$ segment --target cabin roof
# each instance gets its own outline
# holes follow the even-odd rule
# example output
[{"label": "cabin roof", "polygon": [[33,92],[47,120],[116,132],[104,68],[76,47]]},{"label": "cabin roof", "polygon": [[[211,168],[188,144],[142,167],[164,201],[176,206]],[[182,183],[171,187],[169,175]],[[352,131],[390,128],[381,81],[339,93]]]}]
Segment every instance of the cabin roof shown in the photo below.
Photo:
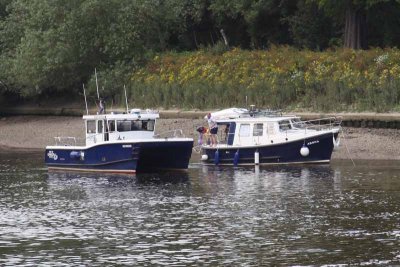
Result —
[{"label": "cabin roof", "polygon": [[264,117],[266,116],[260,117],[249,117],[233,119],[225,119],[215,120],[220,124],[233,122],[242,123],[246,123],[265,122],[277,122],[285,120],[296,119],[294,118],[299,119],[300,117],[293,115],[288,115],[290,116],[269,117]]},{"label": "cabin roof", "polygon": [[136,120],[146,120],[155,119],[159,118],[159,114],[154,112],[155,113],[137,113],[131,114],[133,113],[123,114],[114,114],[112,113],[108,114],[88,115],[84,115],[83,118],[85,120]]}]

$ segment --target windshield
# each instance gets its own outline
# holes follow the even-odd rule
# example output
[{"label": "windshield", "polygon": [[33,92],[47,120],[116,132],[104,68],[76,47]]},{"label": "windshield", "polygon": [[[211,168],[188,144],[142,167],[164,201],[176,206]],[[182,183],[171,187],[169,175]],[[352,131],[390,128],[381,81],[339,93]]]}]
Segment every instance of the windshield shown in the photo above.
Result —
[{"label": "windshield", "polygon": [[293,118],[295,119],[291,119],[291,123],[292,121],[293,128],[302,129],[306,128],[306,126],[305,122],[302,121],[298,118]]}]

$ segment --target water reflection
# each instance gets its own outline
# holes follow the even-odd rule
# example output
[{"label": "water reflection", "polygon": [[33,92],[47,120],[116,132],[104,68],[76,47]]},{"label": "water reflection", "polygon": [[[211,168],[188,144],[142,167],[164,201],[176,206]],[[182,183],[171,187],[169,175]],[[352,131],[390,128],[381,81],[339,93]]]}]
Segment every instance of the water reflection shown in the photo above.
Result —
[{"label": "water reflection", "polygon": [[398,220],[400,213],[400,187],[399,170],[396,166],[372,166],[368,164],[354,168],[348,165],[249,167],[228,168],[217,166],[192,165],[187,172],[176,172],[145,174],[131,176],[82,173],[49,173],[41,168],[41,160],[0,156],[0,213],[0,265],[8,266],[23,265],[137,265],[146,266],[171,265],[252,266],[295,265],[299,266],[318,265],[340,266],[344,264],[367,265],[395,264],[400,262],[400,224]]},{"label": "water reflection", "polygon": [[189,180],[189,176],[188,172],[184,171],[169,171],[165,172],[145,173],[141,173],[129,175],[121,174],[105,174],[78,172],[60,172],[48,171],[47,174],[48,180],[56,183],[59,182],[63,184],[67,182],[71,182],[75,179],[75,182],[83,181],[83,183],[94,183],[101,184],[107,186],[120,186],[122,187],[127,186],[130,184],[141,185],[150,184],[166,184],[170,183],[172,184],[187,183]]}]

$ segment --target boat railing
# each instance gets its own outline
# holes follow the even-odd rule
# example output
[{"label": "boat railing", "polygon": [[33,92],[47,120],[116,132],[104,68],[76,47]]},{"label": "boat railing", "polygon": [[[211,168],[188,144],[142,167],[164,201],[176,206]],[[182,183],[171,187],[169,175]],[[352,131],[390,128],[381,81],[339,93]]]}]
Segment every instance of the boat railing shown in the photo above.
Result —
[{"label": "boat railing", "polygon": [[303,121],[301,120],[290,123],[288,123],[280,124],[280,128],[282,132],[286,132],[287,133],[294,130],[297,131],[304,131],[304,133],[307,133],[307,131],[314,131],[331,130],[340,126],[342,121],[342,117],[329,117],[325,118],[317,119]]},{"label": "boat railing", "polygon": [[54,137],[56,147],[57,146],[83,146],[86,144],[86,140],[89,139],[96,139],[96,137],[94,136],[100,135],[102,134],[94,134],[96,135],[89,136],[85,138],[73,137],[66,136],[62,136]]},{"label": "boat railing", "polygon": [[338,127],[341,125],[341,121],[342,121],[341,117],[329,117],[325,118],[317,119],[304,121],[302,122],[306,123],[306,131],[307,129],[320,130],[329,130],[333,128]]},{"label": "boat railing", "polygon": [[75,137],[65,137],[57,136],[59,137],[54,137],[55,141],[55,145],[58,146],[76,146],[77,144],[77,138]]},{"label": "boat railing", "polygon": [[167,131],[160,133],[156,134],[155,133],[154,138],[165,138],[163,139],[172,138],[185,138],[185,136],[182,129],[177,129],[173,130]]}]

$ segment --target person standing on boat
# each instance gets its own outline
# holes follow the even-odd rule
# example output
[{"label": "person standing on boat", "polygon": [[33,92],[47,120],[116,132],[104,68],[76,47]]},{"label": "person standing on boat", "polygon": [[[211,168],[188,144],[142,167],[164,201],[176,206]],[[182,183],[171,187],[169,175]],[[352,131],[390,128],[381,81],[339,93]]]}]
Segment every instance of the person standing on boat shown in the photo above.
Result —
[{"label": "person standing on boat", "polygon": [[212,118],[211,113],[208,113],[207,116],[207,121],[208,123],[211,136],[211,146],[216,146],[217,144],[217,139],[216,135],[218,131],[218,127],[217,123],[213,117]]}]

